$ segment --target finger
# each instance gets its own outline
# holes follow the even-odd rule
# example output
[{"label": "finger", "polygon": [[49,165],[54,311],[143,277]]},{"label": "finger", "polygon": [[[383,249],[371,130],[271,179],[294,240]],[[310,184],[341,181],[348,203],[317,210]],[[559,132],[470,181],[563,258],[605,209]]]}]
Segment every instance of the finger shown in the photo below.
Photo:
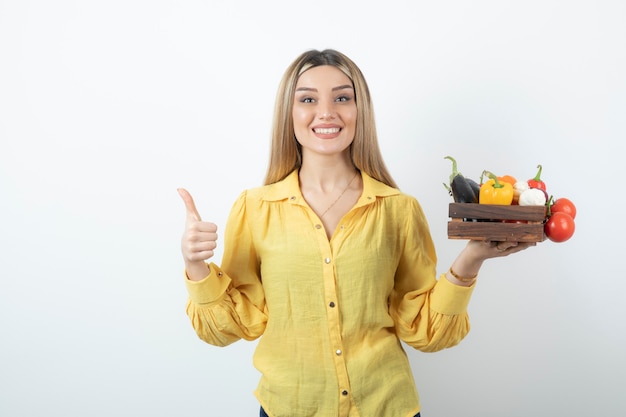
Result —
[{"label": "finger", "polygon": [[200,241],[202,242],[197,242],[189,243],[188,247],[188,251],[191,253],[197,253],[216,250],[217,246],[217,242],[215,241]]},{"label": "finger", "polygon": [[208,250],[210,251],[199,252],[189,255],[188,260],[192,262],[203,261],[205,261],[209,259],[214,256],[214,251],[212,250]]},{"label": "finger", "polygon": [[[189,228],[198,232],[203,233],[211,233],[216,235],[217,229],[218,229],[216,224],[215,223],[200,221],[201,222],[197,222],[192,226]],[[204,238],[204,240],[208,240],[213,238],[210,236]]]},{"label": "finger", "polygon": [[504,255],[518,252],[533,246],[537,246],[535,242],[501,242],[494,245],[498,253]]},{"label": "finger", "polygon": [[502,252],[503,252],[509,249],[517,246],[517,244],[516,242],[510,243],[512,242],[500,242],[495,245],[497,251]]},{"label": "finger", "polygon": [[213,256],[217,245],[216,241],[212,240],[213,241],[183,241],[181,247],[184,258],[190,261],[194,261],[205,260]]},{"label": "finger", "polygon": [[[195,222],[192,227],[189,227],[186,231],[183,236],[183,240],[186,240],[190,242],[204,242],[217,241],[218,237],[215,225],[210,223],[200,222]],[[211,230],[202,230],[202,226],[206,225]]]},{"label": "finger", "polygon": [[186,189],[182,188],[178,188],[177,190],[183,201],[185,205],[187,213],[187,216],[192,218],[197,221],[201,221],[201,217],[198,212],[196,208],[195,203],[190,193]]}]

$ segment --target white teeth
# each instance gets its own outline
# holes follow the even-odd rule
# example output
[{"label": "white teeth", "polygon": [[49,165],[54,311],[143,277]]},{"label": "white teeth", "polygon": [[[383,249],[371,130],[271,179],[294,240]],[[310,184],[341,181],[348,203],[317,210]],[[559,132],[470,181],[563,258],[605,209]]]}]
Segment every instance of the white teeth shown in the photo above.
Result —
[{"label": "white teeth", "polygon": [[314,131],[319,134],[332,134],[337,133],[341,130],[338,128],[318,128],[314,129]]}]

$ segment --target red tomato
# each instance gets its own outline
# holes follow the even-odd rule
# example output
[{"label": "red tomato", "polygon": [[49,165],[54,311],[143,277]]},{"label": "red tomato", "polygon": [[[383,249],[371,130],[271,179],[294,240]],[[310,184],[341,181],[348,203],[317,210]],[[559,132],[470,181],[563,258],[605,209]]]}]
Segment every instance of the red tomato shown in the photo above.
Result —
[{"label": "red tomato", "polygon": [[576,207],[572,201],[566,198],[560,198],[555,200],[550,209],[551,213],[562,212],[569,214],[574,220],[577,212]]},{"label": "red tomato", "polygon": [[564,242],[571,238],[575,230],[575,222],[571,215],[564,212],[557,212],[552,214],[545,224],[544,229],[547,238],[554,242]]}]

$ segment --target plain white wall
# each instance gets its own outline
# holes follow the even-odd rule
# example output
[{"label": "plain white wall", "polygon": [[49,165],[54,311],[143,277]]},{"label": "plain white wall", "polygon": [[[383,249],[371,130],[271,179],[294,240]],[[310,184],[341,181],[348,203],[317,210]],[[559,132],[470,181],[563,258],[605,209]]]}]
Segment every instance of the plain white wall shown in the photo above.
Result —
[{"label": "plain white wall", "polygon": [[426,417],[484,417],[617,415],[626,405],[622,391],[626,365],[624,233],[623,164],[626,134],[626,3],[620,0],[556,1],[328,1],[306,2],[108,0],[91,2],[7,0],[0,2],[0,416],[254,416],[259,410],[252,393],[259,376],[250,363],[255,343],[240,342],[222,350],[202,343],[194,334],[183,311],[186,299],[179,246],[185,211],[175,189],[182,185],[193,193],[203,216],[223,226],[233,200],[245,188],[260,185],[266,168],[273,101],[279,79],[289,62],[306,49],[333,47],[355,59],[370,82],[384,157],[402,189],[418,198],[427,212],[443,272],[465,243],[446,237],[448,196],[442,185],[451,171],[446,155],[456,156],[463,174],[476,177],[484,169],[530,179],[540,162],[551,194],[571,198],[579,208],[576,236],[564,244],[545,242],[519,255],[486,263],[470,306],[473,330],[460,346],[431,355],[409,350]]}]

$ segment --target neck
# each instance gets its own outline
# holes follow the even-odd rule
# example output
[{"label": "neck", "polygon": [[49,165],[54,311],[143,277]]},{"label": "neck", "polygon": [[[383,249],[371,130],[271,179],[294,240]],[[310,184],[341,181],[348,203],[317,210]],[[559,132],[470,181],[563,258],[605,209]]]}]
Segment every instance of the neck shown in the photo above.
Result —
[{"label": "neck", "polygon": [[304,161],[299,171],[300,185],[302,189],[315,189],[326,192],[341,188],[345,188],[348,183],[353,179],[357,171],[352,162],[341,159],[342,160],[308,161]]}]

